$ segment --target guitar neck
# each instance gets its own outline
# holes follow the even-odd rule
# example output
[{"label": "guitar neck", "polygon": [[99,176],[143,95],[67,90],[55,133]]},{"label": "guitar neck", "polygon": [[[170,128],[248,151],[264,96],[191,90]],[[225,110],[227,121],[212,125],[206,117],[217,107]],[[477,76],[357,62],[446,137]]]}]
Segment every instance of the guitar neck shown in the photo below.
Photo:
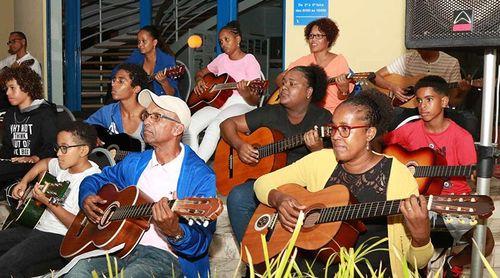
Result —
[{"label": "guitar neck", "polygon": [[231,82],[227,83],[217,84],[213,86],[212,91],[226,90],[233,89],[237,89],[237,82]]},{"label": "guitar neck", "polygon": [[[114,213],[110,218],[111,221],[128,219],[131,218],[139,218],[148,217],[152,216],[152,208],[155,203],[149,203],[137,205],[127,206],[123,206],[116,209]],[[169,207],[175,212],[175,204],[177,200],[169,200]]]},{"label": "guitar neck", "polygon": [[428,177],[462,177],[460,176],[469,177],[476,168],[475,164],[470,166],[419,166],[415,167],[414,178]]},{"label": "guitar neck", "polygon": [[304,144],[304,134],[306,133],[301,133],[281,140],[258,148],[259,156],[259,158],[261,158],[269,156],[274,154],[283,152],[290,149],[300,146]]},{"label": "guitar neck", "polygon": [[[384,201],[365,203],[354,204],[345,206],[333,207],[324,208],[319,210],[320,215],[316,223],[317,224],[341,221],[361,219],[376,217],[393,215],[400,214],[400,204],[401,200],[391,200],[387,201]],[[426,200],[430,197],[426,196]]]}]

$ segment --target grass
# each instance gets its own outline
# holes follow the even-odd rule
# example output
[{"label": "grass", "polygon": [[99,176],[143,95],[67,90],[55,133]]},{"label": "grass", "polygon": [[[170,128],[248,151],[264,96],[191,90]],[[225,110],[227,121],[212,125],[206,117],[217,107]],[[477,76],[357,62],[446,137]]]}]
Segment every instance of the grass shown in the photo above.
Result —
[{"label": "grass", "polygon": [[[306,269],[300,269],[296,261],[297,251],[295,244],[304,221],[304,214],[301,212],[291,238],[286,248],[274,258],[269,257],[266,241],[264,236],[261,237],[266,267],[265,272],[261,274],[257,273],[252,264],[252,258],[246,246],[242,251],[246,252],[249,264],[249,273],[251,278],[302,278],[323,277],[346,278],[358,277],[373,278],[385,277],[386,271],[381,265],[373,267],[365,257],[370,252],[385,251],[390,251],[385,248],[378,247],[389,239],[385,238],[381,239],[372,238],[363,243],[356,249],[342,247],[339,253],[329,257],[326,263],[324,273],[314,273],[313,268],[316,258],[310,264],[306,263]],[[419,278],[418,270],[411,268],[405,257],[393,246],[391,246],[392,250],[402,265],[404,278]],[[124,278],[126,277],[123,269],[119,271],[118,264],[115,257],[112,264],[110,256],[106,254],[108,270],[108,275],[101,273],[101,277],[110,278]],[[481,259],[487,271],[492,278],[499,278],[484,256],[481,253]],[[337,272],[332,275],[328,269],[338,255],[339,265]],[[361,273],[358,265],[365,263],[370,272],[368,275]],[[95,271],[92,272],[92,278],[99,278],[99,274]],[[441,272],[434,274],[434,278],[441,278]],[[237,270],[232,277],[238,277]],[[212,273],[211,277],[217,277],[216,273]],[[474,247],[479,248],[474,240]],[[175,273],[172,273],[172,277],[175,277]]]}]

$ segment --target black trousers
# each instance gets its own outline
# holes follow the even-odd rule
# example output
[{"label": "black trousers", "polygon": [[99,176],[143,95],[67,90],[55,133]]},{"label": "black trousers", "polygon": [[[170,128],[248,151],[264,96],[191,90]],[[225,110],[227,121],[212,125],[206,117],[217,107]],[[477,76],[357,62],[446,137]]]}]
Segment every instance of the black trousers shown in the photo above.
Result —
[{"label": "black trousers", "polygon": [[63,239],[62,235],[44,232],[22,226],[17,226],[1,231],[0,232],[0,277],[29,277],[42,275],[50,272],[50,270],[56,270],[62,268],[66,262],[59,254],[59,249]]}]

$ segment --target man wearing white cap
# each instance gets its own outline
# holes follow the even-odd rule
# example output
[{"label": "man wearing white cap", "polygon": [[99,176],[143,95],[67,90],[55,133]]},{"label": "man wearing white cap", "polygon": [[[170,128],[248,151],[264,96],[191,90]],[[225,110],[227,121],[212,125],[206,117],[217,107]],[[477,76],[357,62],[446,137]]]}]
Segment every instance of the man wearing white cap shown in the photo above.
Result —
[{"label": "man wearing white cap", "polygon": [[[180,143],[184,131],[189,125],[191,117],[189,107],[179,98],[167,95],[159,96],[146,89],[140,92],[138,99],[140,104],[146,108],[141,115],[144,126],[144,141],[154,148],[141,153],[129,154],[124,160],[112,167],[105,168],[101,174],[88,177],[81,182],[79,197],[80,206],[91,220],[96,222],[100,219],[102,211],[95,204],[106,202],[95,194],[107,183],[115,183],[120,189],[135,185],[157,203],[153,207],[153,220],[150,228],[143,236],[133,251],[123,260],[118,259],[120,269],[124,268],[127,277],[171,277],[173,272],[181,277],[207,277],[209,271],[208,250],[215,227],[215,222],[205,228],[198,225],[190,226],[170,210],[167,200],[177,198],[182,199],[193,196],[202,197],[212,197],[216,195],[214,173],[189,147]],[[93,269],[100,273],[107,270],[106,257],[99,257],[88,260],[81,260],[65,277],[86,277]]]}]

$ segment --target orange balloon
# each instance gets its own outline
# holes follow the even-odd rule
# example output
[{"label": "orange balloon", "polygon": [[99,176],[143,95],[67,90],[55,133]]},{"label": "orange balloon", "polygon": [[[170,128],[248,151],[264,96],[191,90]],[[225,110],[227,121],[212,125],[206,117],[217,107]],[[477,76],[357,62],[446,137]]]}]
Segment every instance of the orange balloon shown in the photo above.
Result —
[{"label": "orange balloon", "polygon": [[187,43],[190,48],[198,48],[202,46],[202,40],[201,36],[197,35],[191,35],[188,39]]}]

